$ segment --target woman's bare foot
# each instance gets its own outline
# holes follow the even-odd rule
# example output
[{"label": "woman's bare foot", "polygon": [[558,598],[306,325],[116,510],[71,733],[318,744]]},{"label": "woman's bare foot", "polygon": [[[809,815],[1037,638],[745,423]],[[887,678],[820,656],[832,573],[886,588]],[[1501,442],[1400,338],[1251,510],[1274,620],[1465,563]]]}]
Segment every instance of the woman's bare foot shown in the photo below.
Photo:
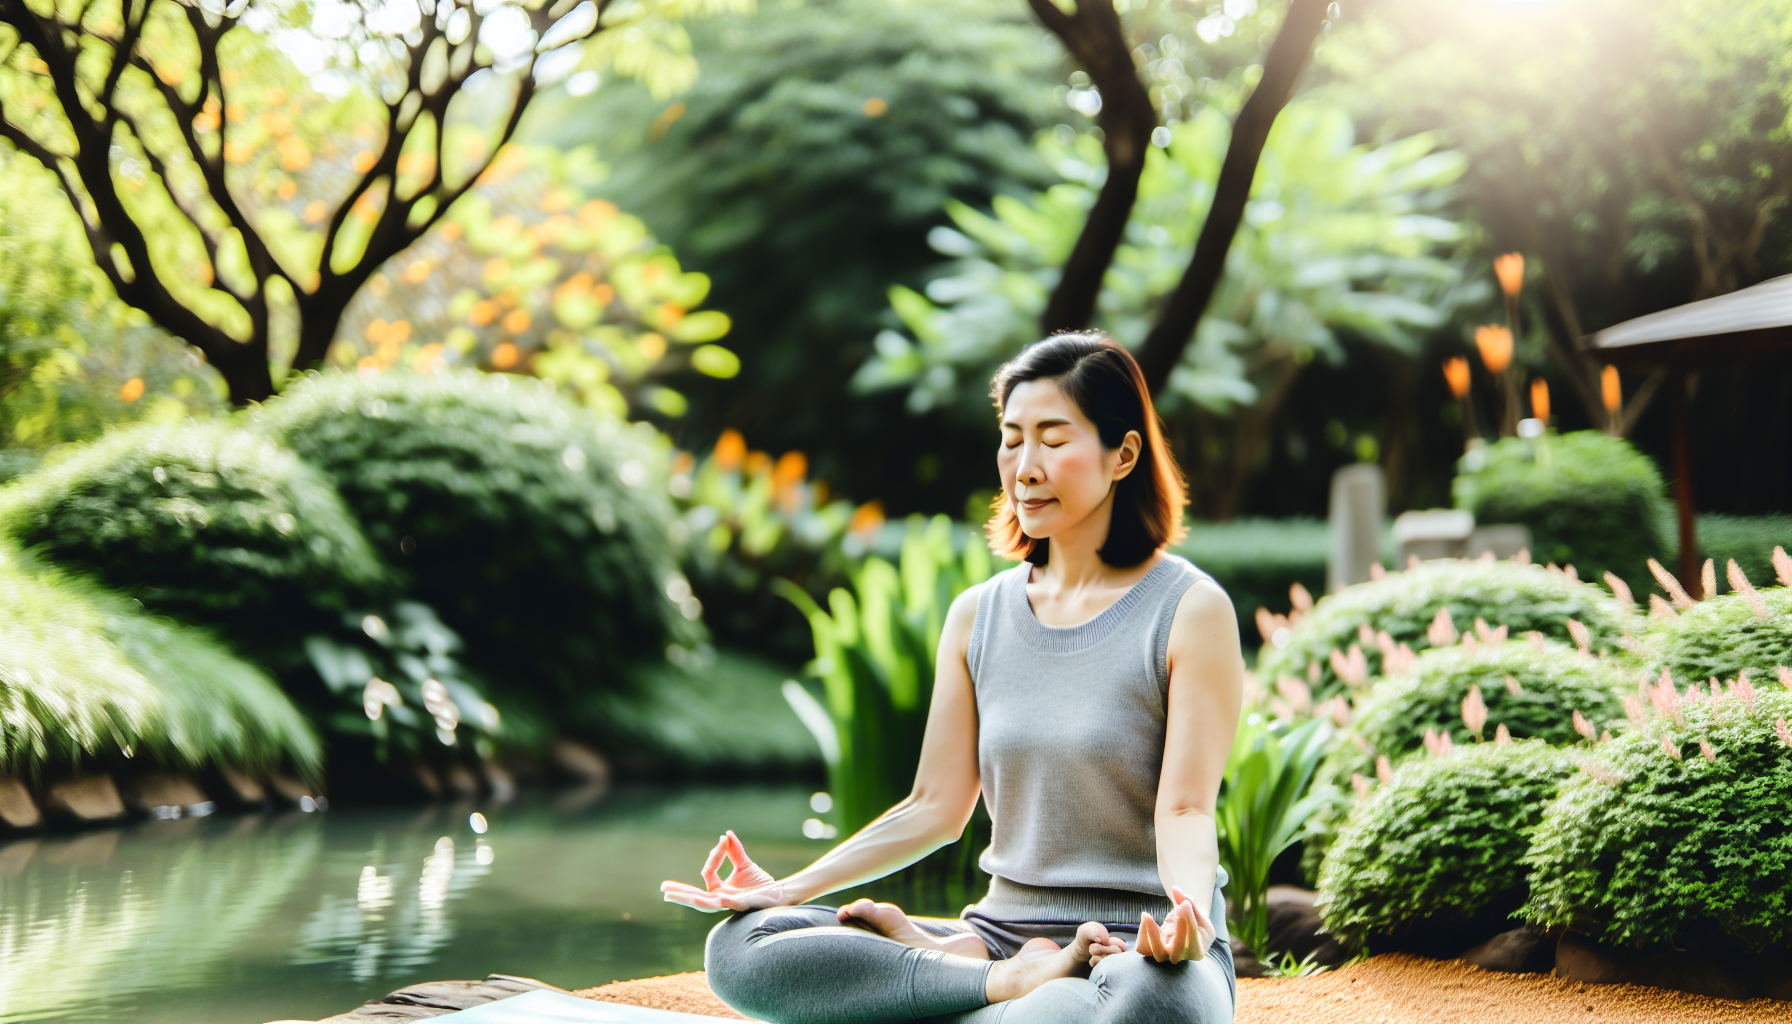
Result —
[{"label": "woman's bare foot", "polygon": [[1050,981],[1068,977],[1087,977],[1093,964],[1106,956],[1125,951],[1124,944],[1110,935],[1105,927],[1096,922],[1088,922],[1080,927],[1070,946],[1061,948],[1050,939],[1036,938],[1026,943],[1015,957],[995,963],[986,978],[986,998],[993,1003],[1019,998]]},{"label": "woman's bare foot", "polygon": [[980,937],[971,932],[941,937],[928,932],[914,924],[899,906],[862,899],[839,909],[838,917],[843,924],[857,922],[886,937],[913,947],[936,950],[953,955],[984,960],[989,958],[987,948]]}]

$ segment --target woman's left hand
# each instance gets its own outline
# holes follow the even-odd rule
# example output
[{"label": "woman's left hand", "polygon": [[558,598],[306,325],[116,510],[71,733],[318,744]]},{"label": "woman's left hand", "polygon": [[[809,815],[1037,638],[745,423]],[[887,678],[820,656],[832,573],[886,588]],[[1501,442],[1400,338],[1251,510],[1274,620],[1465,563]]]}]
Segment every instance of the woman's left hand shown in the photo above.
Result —
[{"label": "woman's left hand", "polygon": [[1180,887],[1172,887],[1171,894],[1174,906],[1161,927],[1149,913],[1142,913],[1136,951],[1159,962],[1175,963],[1185,960],[1202,960],[1218,933],[1209,918]]}]

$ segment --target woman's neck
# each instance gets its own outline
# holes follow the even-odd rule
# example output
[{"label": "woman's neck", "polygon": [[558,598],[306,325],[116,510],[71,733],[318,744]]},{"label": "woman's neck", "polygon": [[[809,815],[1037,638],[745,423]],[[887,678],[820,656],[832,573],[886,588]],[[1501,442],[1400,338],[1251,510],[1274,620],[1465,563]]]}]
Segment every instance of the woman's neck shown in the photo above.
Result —
[{"label": "woman's neck", "polygon": [[1056,589],[1063,591],[1075,591],[1090,587],[1099,587],[1110,581],[1119,570],[1103,561],[1099,553],[1106,542],[1111,522],[1113,497],[1111,491],[1109,496],[1094,510],[1078,524],[1050,538],[1047,565],[1040,567],[1041,577],[1050,579]]}]

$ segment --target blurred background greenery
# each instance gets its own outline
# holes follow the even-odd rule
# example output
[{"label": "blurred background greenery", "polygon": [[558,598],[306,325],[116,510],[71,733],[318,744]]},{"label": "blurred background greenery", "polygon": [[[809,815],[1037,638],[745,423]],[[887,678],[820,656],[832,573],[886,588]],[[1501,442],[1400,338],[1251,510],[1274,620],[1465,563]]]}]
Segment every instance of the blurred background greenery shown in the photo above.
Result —
[{"label": "blurred background greenery", "polygon": [[[1771,552],[1792,542],[1792,371],[1766,356],[1704,373],[1690,399],[1699,550],[1726,611],[1690,612],[1647,566],[1677,564],[1667,406],[1644,371],[1600,373],[1576,345],[1587,332],[1792,272],[1792,0],[1500,3],[1123,0],[1063,24],[1016,0],[643,0],[588,15],[539,5],[231,5],[212,23],[164,0],[92,4],[64,27],[106,50],[132,24],[130,61],[63,68],[24,7],[0,17],[0,181],[0,773],[52,813],[71,813],[57,786],[104,772],[139,814],[168,773],[223,803],[500,796],[533,779],[784,777],[824,785],[804,834],[816,841],[859,826],[905,792],[913,773],[943,614],[955,596],[1001,569],[979,534],[997,486],[988,375],[1036,337],[1108,198],[1131,178],[1086,321],[1141,349],[1162,325],[1204,228],[1229,202],[1243,210],[1206,307],[1181,342],[1157,399],[1191,488],[1190,535],[1176,548],[1232,594],[1254,677],[1251,714],[1225,781],[1224,841],[1251,942],[1265,942],[1262,893],[1272,880],[1337,880],[1336,920],[1360,943],[1415,925],[1380,914],[1379,835],[1425,817],[1435,768],[1402,765],[1482,732],[1454,728],[1472,694],[1512,737],[1558,748],[1581,742],[1570,712],[1629,736],[1657,726],[1617,712],[1627,670],[1773,674],[1781,636],[1713,640],[1759,589],[1792,582]],[[1327,597],[1328,489],[1337,469],[1379,466],[1390,513],[1446,506],[1529,528],[1535,563],[1407,565],[1388,534],[1377,578]],[[1527,744],[1439,784],[1469,794],[1539,765],[1551,784],[1510,796],[1540,829],[1560,760]],[[1222,174],[1262,85],[1293,75],[1252,177],[1230,195]],[[1414,893],[1413,907],[1520,906],[1524,849],[1507,844],[1485,893]],[[922,872],[973,889],[977,823]],[[1293,69],[1268,67],[1271,43],[1306,31],[1314,44]],[[1586,912],[1556,880],[1543,915]],[[1437,842],[1486,825],[1468,814],[1440,825]],[[79,74],[93,102],[65,107],[65,77]],[[1374,785],[1403,795],[1353,819]],[[1528,411],[1540,421],[1532,438],[1500,427]],[[1478,330],[1510,327],[1504,354]]]}]

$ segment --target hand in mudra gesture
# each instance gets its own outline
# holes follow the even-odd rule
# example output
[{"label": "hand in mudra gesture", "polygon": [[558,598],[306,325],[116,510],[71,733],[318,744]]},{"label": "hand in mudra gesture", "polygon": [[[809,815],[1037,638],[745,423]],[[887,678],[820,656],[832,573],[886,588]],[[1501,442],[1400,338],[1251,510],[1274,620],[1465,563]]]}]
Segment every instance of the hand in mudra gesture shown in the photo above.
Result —
[{"label": "hand in mudra gesture", "polygon": [[[705,887],[700,888],[672,880],[663,881],[661,888],[665,900],[710,913],[722,911],[748,911],[788,905],[799,902],[785,885],[751,861],[737,836],[729,830],[710,852],[702,870]],[[723,879],[719,873],[724,860],[733,865],[729,878]]]},{"label": "hand in mudra gesture", "polygon": [[1174,907],[1161,926],[1147,913],[1142,914],[1135,951],[1160,962],[1175,963],[1185,960],[1203,960],[1217,933],[1215,927],[1209,918],[1180,887],[1172,887],[1171,892]]}]

